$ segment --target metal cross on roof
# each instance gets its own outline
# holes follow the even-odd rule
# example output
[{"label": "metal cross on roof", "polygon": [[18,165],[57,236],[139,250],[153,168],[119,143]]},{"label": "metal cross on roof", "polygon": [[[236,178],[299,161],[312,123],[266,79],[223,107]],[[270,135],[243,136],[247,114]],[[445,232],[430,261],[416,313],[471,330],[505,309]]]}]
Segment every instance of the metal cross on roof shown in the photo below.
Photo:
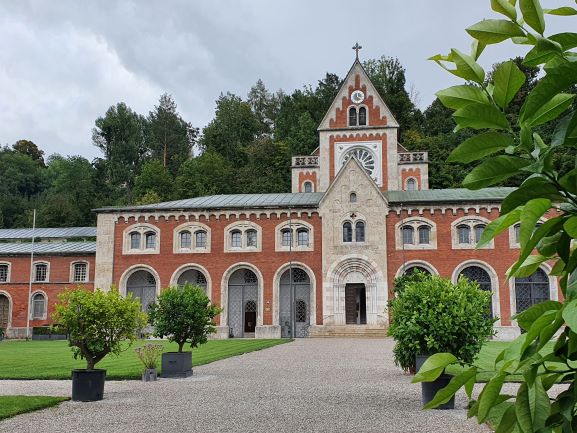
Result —
[{"label": "metal cross on roof", "polygon": [[356,44],[351,48],[355,50],[356,54],[356,60],[358,60],[358,53],[361,48],[362,50],[362,45],[361,47],[357,41]]}]

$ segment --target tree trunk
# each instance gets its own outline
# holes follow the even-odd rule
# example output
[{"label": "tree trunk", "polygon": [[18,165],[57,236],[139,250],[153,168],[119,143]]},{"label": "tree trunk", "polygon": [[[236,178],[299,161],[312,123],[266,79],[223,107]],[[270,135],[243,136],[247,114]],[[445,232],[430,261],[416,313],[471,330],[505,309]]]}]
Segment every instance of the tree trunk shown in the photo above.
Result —
[{"label": "tree trunk", "polygon": [[182,352],[183,350],[183,345],[184,347],[185,342],[178,342],[179,349],[178,352]]},{"label": "tree trunk", "polygon": [[86,357],[87,367],[88,370],[93,370],[95,365],[94,358],[90,357]]}]

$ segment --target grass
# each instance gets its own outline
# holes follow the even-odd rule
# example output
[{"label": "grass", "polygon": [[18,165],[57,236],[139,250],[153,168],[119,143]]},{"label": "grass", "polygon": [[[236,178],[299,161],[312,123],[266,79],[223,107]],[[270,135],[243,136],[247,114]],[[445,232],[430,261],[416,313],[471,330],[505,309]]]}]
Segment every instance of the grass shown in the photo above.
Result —
[{"label": "grass", "polygon": [[36,396],[0,396],[0,420],[1,420],[21,414],[54,406],[69,399],[68,397],[58,397]]},{"label": "grass", "polygon": [[[5,341],[0,344],[0,379],[70,379],[72,369],[86,368],[85,361],[73,358],[71,349],[66,341]],[[192,351],[193,366],[197,366],[246,353],[267,348],[291,341],[287,339],[232,339],[230,340],[211,340]],[[143,368],[141,363],[133,349],[150,341],[140,340],[131,347],[121,353],[118,357],[109,355],[95,366],[107,370],[107,379],[117,380],[128,379],[140,379]],[[165,351],[177,351],[177,344],[164,341],[152,341],[165,346]],[[160,366],[160,356],[158,365]]]}]

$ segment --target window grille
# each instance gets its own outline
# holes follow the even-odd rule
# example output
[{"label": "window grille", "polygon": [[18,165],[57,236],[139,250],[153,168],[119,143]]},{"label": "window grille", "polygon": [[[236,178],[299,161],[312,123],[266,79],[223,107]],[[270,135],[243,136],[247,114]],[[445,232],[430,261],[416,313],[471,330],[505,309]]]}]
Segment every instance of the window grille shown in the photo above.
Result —
[{"label": "window grille", "polygon": [[459,244],[469,244],[470,242],[470,227],[468,226],[462,225],[457,227],[458,233],[458,238]]},{"label": "window grille", "polygon": [[430,242],[430,228],[427,226],[421,226],[418,228],[419,240],[419,244],[429,244]]},{"label": "window grille", "polygon": [[182,231],[180,234],[180,245],[181,249],[190,249],[192,245],[192,237],[190,232],[188,231]]},{"label": "window grille", "polygon": [[141,247],[141,234],[137,232],[133,232],[131,233],[130,234],[130,249],[140,249]]},{"label": "window grille", "polygon": [[413,227],[409,226],[405,226],[400,230],[402,230],[402,234],[403,242],[404,245],[410,245],[414,244],[414,231]]},{"label": "window grille", "polygon": [[297,232],[297,241],[299,246],[309,246],[309,231],[306,229],[299,229]]},{"label": "window grille", "polygon": [[196,248],[206,248],[207,244],[207,232],[203,230],[202,230],[195,232],[195,244]]},{"label": "window grille", "polygon": [[0,282],[7,282],[8,280],[8,265],[4,264],[3,264],[1,265],[0,266]]},{"label": "window grille", "polygon": [[46,300],[44,294],[38,293],[33,296],[32,302],[33,306],[32,311],[32,319],[42,319],[45,317],[46,309]]},{"label": "window grille", "polygon": [[45,264],[36,264],[35,267],[35,281],[38,282],[43,282],[47,281],[47,274],[48,266]]},{"label": "window grille", "polygon": [[87,264],[85,263],[76,263],[75,265],[74,263],[73,274],[73,281],[76,282],[83,282],[87,281]]},{"label": "window grille", "polygon": [[242,240],[241,237],[241,232],[239,231],[235,231],[231,232],[231,247],[241,247]]},{"label": "window grille", "polygon": [[146,248],[147,249],[155,249],[156,247],[156,233],[152,232],[148,232],[145,234]]},{"label": "window grille", "polygon": [[282,246],[283,246],[287,247],[291,245],[292,238],[292,234],[290,229],[284,229],[281,231],[282,239]]}]

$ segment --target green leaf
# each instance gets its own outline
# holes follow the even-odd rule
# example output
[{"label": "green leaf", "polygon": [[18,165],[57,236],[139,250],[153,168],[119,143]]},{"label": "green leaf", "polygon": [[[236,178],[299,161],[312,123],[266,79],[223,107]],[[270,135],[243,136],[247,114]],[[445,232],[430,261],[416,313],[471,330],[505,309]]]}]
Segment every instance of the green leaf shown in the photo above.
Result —
[{"label": "green leaf", "polygon": [[542,177],[531,177],[524,182],[520,187],[509,194],[503,201],[501,205],[501,213],[505,214],[511,211],[517,207],[525,204],[530,200],[537,198],[547,198],[553,201],[564,201],[564,197],[560,195],[558,189],[546,179]]},{"label": "green leaf", "polygon": [[521,212],[520,208],[508,213],[504,213],[496,219],[492,221],[486,226],[476,247],[477,248],[481,248],[489,243],[492,239],[512,225],[519,221]]},{"label": "green leaf", "polygon": [[573,111],[563,117],[557,124],[555,130],[551,139],[551,146],[554,147],[562,145],[569,146],[575,146],[577,143],[577,112]]},{"label": "green leaf", "polygon": [[520,7],[523,17],[524,21],[536,31],[542,35],[545,29],[545,24],[543,12],[539,0],[520,0],[519,3]]},{"label": "green leaf", "polygon": [[548,70],[546,75],[540,80],[533,90],[529,93],[521,110],[520,123],[526,123],[525,119],[534,118],[536,113],[556,95],[565,89],[577,83],[577,63],[572,63],[568,62],[553,69]]},{"label": "green leaf", "polygon": [[458,109],[454,112],[453,116],[457,124],[461,128],[469,127],[473,129],[483,129],[487,128],[509,130],[509,123],[506,117],[499,109],[492,105],[487,105],[479,103],[473,103]]},{"label": "green leaf", "polygon": [[541,317],[545,313],[549,311],[556,311],[561,309],[563,305],[560,302],[556,301],[547,300],[534,305],[522,312],[515,315],[513,319],[516,319],[519,326],[524,330],[529,331],[534,321]]},{"label": "green leaf", "polygon": [[494,90],[493,97],[495,101],[501,108],[505,108],[510,102],[525,82],[525,76],[513,61],[508,61],[499,65],[493,74]]},{"label": "green leaf", "polygon": [[577,95],[571,94],[566,94],[562,93],[555,96],[546,103],[530,117],[525,117],[524,122],[531,127],[537,126],[552,120],[556,118],[571,106],[573,100]]},{"label": "green leaf", "polygon": [[453,397],[458,390],[469,382],[476,377],[477,369],[476,367],[471,367],[451,379],[448,385],[437,392],[434,398],[428,403],[424,407],[424,409],[429,409],[434,408],[447,402]]},{"label": "green leaf", "polygon": [[561,56],[563,51],[561,44],[548,39],[539,37],[534,47],[526,55],[522,63],[527,66],[535,67],[548,62],[557,55]]},{"label": "green leaf", "polygon": [[547,261],[549,258],[541,255],[529,255],[521,265],[520,265],[515,273],[515,277],[520,278],[529,277],[539,268],[542,263]]},{"label": "green leaf", "polygon": [[467,80],[470,80],[482,84],[484,80],[485,74],[483,70],[479,64],[470,56],[463,53],[455,49],[451,49],[451,53],[452,61],[455,63],[457,70],[453,72],[456,75]]},{"label": "green leaf", "polygon": [[563,226],[563,227],[567,234],[571,236],[573,238],[577,238],[577,216],[571,216],[570,218],[566,220]]},{"label": "green leaf", "polygon": [[577,168],[575,168],[567,173],[562,177],[559,180],[559,182],[562,186],[564,188],[568,191],[574,194],[577,194]]},{"label": "green leaf", "polygon": [[436,95],[445,106],[456,110],[476,102],[484,104],[489,104],[488,98],[481,88],[471,85],[457,85],[437,92]]},{"label": "green leaf", "polygon": [[474,38],[487,45],[491,44],[495,44],[511,38],[512,37],[517,37],[524,36],[524,33],[518,25],[512,22],[507,20],[485,19],[467,28],[466,31]]},{"label": "green leaf", "polygon": [[471,55],[473,59],[477,60],[481,54],[484,50],[486,46],[485,44],[481,43],[476,39],[473,39],[472,45],[471,48]]},{"label": "green leaf", "polygon": [[466,188],[473,189],[478,189],[501,182],[518,173],[523,168],[529,165],[532,161],[517,157],[504,155],[500,155],[486,160],[472,170],[464,179],[463,184]]},{"label": "green leaf", "polygon": [[495,432],[496,433],[508,433],[512,432],[515,427],[517,423],[516,410],[515,405],[511,404],[504,413]]},{"label": "green leaf", "polygon": [[496,132],[488,132],[474,136],[466,140],[451,152],[447,161],[450,162],[457,162],[468,163],[477,160],[513,145],[514,141],[513,137],[507,134]]},{"label": "green leaf", "polygon": [[577,332],[577,299],[573,299],[572,301],[566,303],[565,307],[563,310],[563,318],[567,324],[573,332]]},{"label": "green leaf", "polygon": [[449,353],[436,353],[428,358],[414,377],[411,383],[426,382],[430,382],[436,380],[442,373],[447,366],[457,361],[457,358],[453,355]]},{"label": "green leaf", "polygon": [[485,385],[481,394],[479,397],[479,405],[477,417],[479,424],[485,421],[491,410],[494,406],[496,401],[499,396],[505,379],[508,374],[500,373],[495,376]]},{"label": "green leaf", "polygon": [[515,21],[516,21],[517,17],[517,12],[515,6],[511,4],[508,0],[491,0],[491,8],[495,11],[504,15]]},{"label": "green leaf", "polygon": [[536,226],[540,219],[551,207],[551,200],[544,198],[537,198],[529,201],[523,208],[520,219],[521,224],[519,237],[521,248],[524,248],[527,244],[536,227]]},{"label": "green leaf", "polygon": [[548,39],[560,44],[563,50],[567,50],[572,48],[577,47],[577,33],[563,32],[565,33],[561,33],[549,36]]},{"label": "green leaf", "polygon": [[565,7],[561,7],[554,9],[547,9],[543,10],[544,13],[552,15],[565,16],[577,15],[577,10],[572,7],[567,6]]}]

